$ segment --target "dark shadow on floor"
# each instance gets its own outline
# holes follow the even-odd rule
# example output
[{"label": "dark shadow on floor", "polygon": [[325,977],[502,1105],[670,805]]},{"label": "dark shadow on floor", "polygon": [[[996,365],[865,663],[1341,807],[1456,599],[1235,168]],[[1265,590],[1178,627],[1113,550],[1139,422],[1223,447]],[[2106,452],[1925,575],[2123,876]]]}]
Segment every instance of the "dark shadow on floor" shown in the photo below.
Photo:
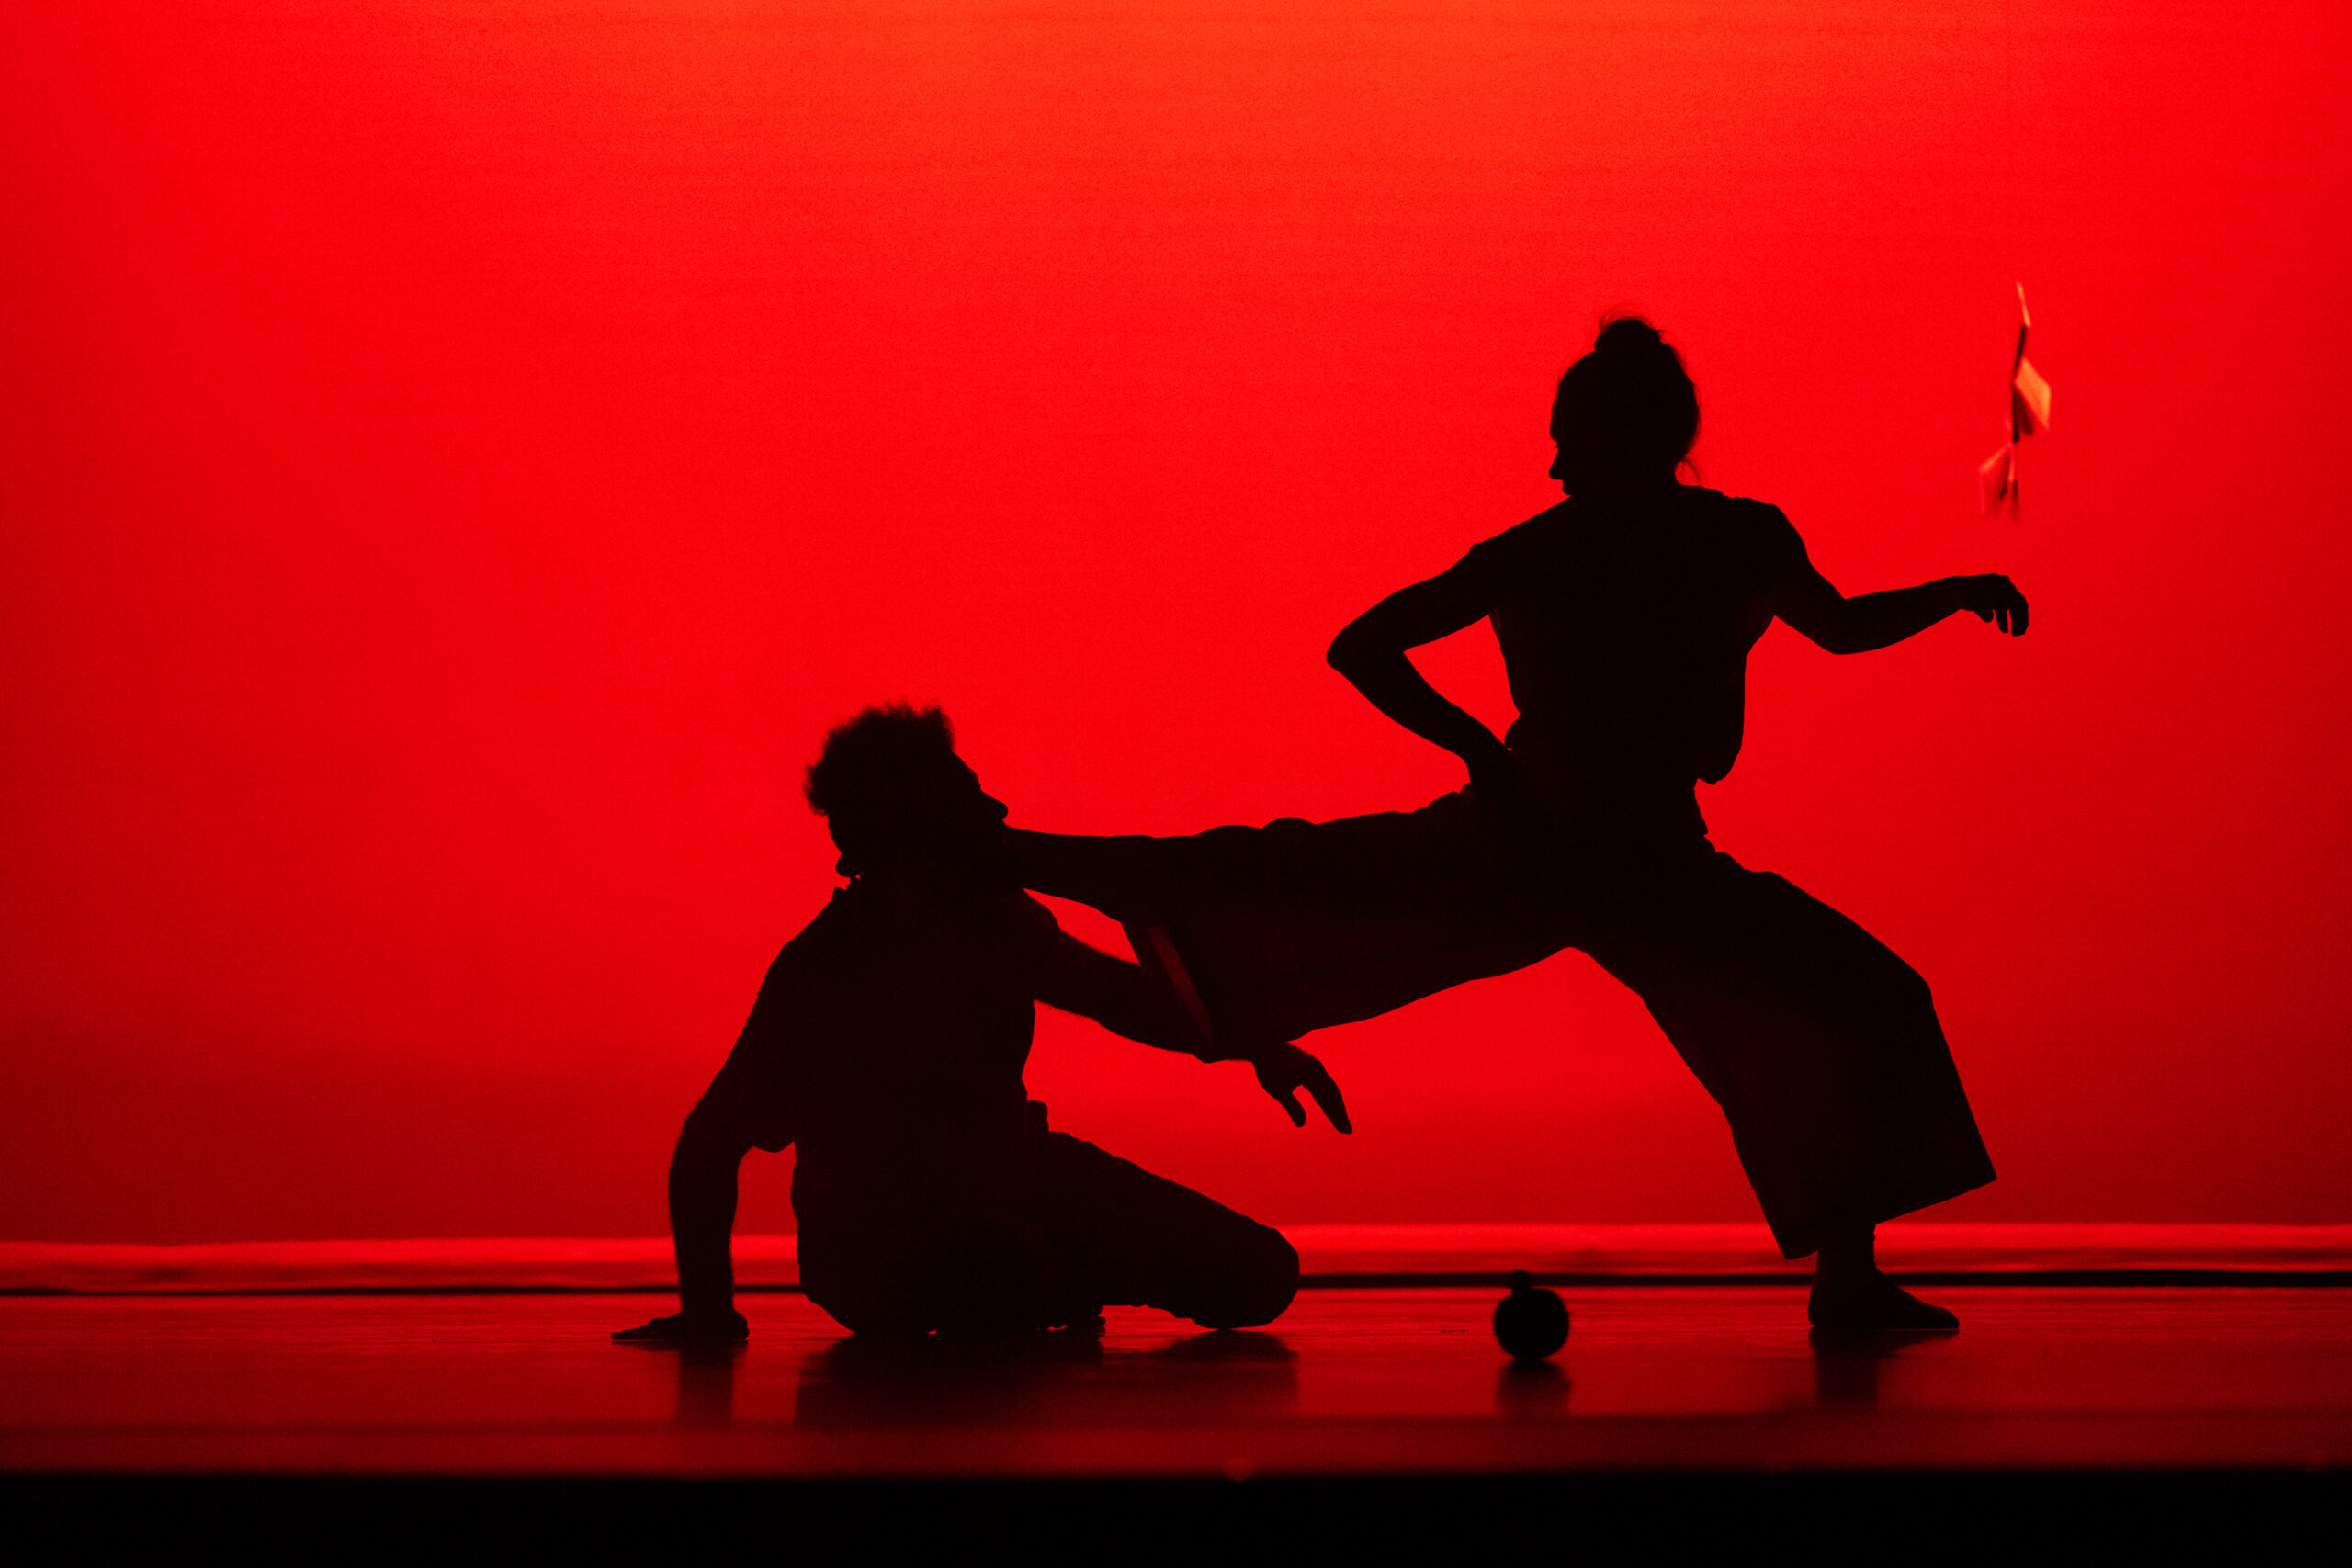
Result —
[{"label": "dark shadow on floor", "polygon": [[998,1424],[1040,1421],[1058,1426],[1119,1421],[1120,1411],[1148,1404],[1156,1421],[1227,1422],[1280,1419],[1294,1408],[1297,1393],[1296,1356],[1278,1336],[1260,1332],[1221,1331],[1193,1335],[1148,1351],[1109,1348],[1098,1336],[1059,1333],[999,1338],[932,1336],[893,1338],[852,1335],[802,1359],[796,1422],[804,1427]]},{"label": "dark shadow on floor", "polygon": [[1882,1367],[1917,1347],[1950,1341],[1949,1334],[1847,1334],[1815,1328],[1808,1336],[1814,1356],[1817,1407],[1825,1411],[1873,1411],[1878,1408]]},{"label": "dark shadow on floor", "polygon": [[1495,1400],[1497,1413],[1513,1420],[1553,1419],[1566,1415],[1573,1381],[1562,1368],[1551,1360],[1532,1361],[1510,1360],[1504,1363],[1497,1374]]}]

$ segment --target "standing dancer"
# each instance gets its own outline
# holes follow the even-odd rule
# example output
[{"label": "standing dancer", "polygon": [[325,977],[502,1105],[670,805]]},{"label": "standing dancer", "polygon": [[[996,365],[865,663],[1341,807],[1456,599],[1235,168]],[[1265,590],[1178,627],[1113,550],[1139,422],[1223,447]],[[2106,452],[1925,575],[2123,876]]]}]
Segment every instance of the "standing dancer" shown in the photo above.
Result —
[{"label": "standing dancer", "polygon": [[[1830,1330],[1951,1330],[1957,1319],[1894,1285],[1874,1262],[1874,1224],[1984,1185],[1992,1172],[1924,980],[1865,931],[1776,875],[1748,871],[1708,843],[1694,785],[1725,777],[1742,743],[1746,655],[1776,616],[1838,654],[1888,647],[1963,609],[2022,635],[2027,603],[2007,578],[1988,574],[1846,598],[1811,565],[1800,537],[1779,509],[1677,481],[1699,423],[1696,393],[1678,355],[1645,321],[1613,320],[1560,382],[1551,422],[1565,502],[1475,548],[1446,572],[1393,593],[1339,634],[1329,661],[1385,715],[1465,761],[1471,786],[1415,813],[1215,830],[1188,840],[1015,835],[1027,886],[1090,901],[1127,921],[1139,954],[1188,1005],[1204,1033],[1279,1038],[1385,1010],[1451,984],[1510,970],[1573,944],[1633,988],[1726,1115],[1740,1159],[1785,1256],[1819,1255],[1808,1314]],[[1520,717],[1502,739],[1423,680],[1407,652],[1483,620],[1493,622]]]}]

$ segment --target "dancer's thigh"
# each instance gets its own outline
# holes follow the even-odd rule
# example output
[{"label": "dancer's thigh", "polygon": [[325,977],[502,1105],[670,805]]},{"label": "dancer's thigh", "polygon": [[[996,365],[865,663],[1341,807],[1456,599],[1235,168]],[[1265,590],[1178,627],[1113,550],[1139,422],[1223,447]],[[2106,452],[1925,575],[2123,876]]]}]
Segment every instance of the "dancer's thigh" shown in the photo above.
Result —
[{"label": "dancer's thigh", "polygon": [[1041,1230],[1027,1216],[989,1208],[943,1205],[933,1213],[849,1213],[801,1216],[799,1258],[803,1288],[812,1301],[846,1327],[861,1333],[919,1333],[947,1327],[1015,1332],[1055,1323],[1052,1253]]}]

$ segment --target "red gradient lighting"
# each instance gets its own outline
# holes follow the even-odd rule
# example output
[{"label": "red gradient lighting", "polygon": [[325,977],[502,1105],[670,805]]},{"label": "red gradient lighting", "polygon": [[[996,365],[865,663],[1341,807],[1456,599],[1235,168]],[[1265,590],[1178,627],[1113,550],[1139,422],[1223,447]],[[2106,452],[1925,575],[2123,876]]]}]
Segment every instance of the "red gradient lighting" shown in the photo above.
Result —
[{"label": "red gradient lighting", "polygon": [[[1357,611],[1545,505],[1549,389],[1610,307],[1643,310],[1684,350],[1702,389],[1701,481],[1781,504],[1843,589],[2000,570],[2034,599],[2033,635],[2012,644],[1963,617],[1885,654],[1837,660],[1777,628],[1757,650],[1744,760],[1702,802],[1718,844],[1847,910],[1928,976],[2002,1177],[1952,1219],[2352,1221],[2339,1134],[2352,1111],[2347,717],[2346,505],[2334,458],[2351,412],[2345,8],[2065,2],[2007,13],[1912,5],[1293,6],[574,6],[39,4],[0,17],[0,488],[8,518],[0,616],[0,1093],[6,1235],[70,1241],[655,1233],[676,1121],[729,1046],[770,955],[822,902],[833,857],[796,784],[826,725],[876,699],[939,700],[1018,825],[1150,833],[1418,805],[1460,781],[1324,668],[1323,645]],[[1206,1070],[1048,1018],[1029,1081],[1061,1123],[1273,1221],[1750,1220],[1755,1213],[1716,1114],[1633,998],[1576,954],[1314,1040],[1346,1085],[1359,1135],[1294,1132],[1235,1067]],[[2011,355],[2017,277],[2033,290],[2035,364],[2066,396],[2020,520],[1982,518],[1973,487]],[[1487,717],[1507,705],[1490,635],[1474,627],[1422,662]],[[783,1161],[751,1176],[742,1230],[788,1229]]]}]

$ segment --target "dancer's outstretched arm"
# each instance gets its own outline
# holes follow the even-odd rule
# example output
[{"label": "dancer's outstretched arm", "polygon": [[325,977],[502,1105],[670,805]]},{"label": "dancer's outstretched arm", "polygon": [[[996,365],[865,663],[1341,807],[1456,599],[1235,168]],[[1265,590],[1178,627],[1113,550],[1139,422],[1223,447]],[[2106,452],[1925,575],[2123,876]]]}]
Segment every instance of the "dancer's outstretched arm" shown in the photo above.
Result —
[{"label": "dancer's outstretched arm", "polygon": [[1840,654],[1871,651],[1902,641],[1962,609],[2012,635],[2023,636],[2028,625],[2028,603],[2007,576],[1993,574],[1944,578],[1914,587],[1845,597],[1806,560],[1783,591],[1777,610],[1779,617],[1824,649]]},{"label": "dancer's outstretched arm", "polygon": [[[1036,990],[1037,1000],[1090,1018],[1119,1035],[1163,1049],[1193,1054],[1196,1043],[1183,1022],[1170,1015],[1137,965],[1102,953],[1056,927],[1044,945]],[[1352,1131],[1340,1088],[1317,1058],[1289,1042],[1273,1041],[1252,1046],[1238,1055],[1251,1063],[1261,1084],[1299,1127],[1306,1125],[1306,1112],[1296,1100],[1296,1091],[1305,1088],[1335,1128],[1345,1134]]]},{"label": "dancer's outstretched arm", "polygon": [[1383,713],[1411,732],[1464,759],[1474,782],[1508,790],[1516,784],[1516,765],[1503,741],[1477,719],[1437,692],[1410,662],[1407,650],[1453,635],[1486,616],[1493,606],[1490,590],[1467,558],[1445,572],[1394,592],[1344,627],[1329,647],[1327,660]]}]

